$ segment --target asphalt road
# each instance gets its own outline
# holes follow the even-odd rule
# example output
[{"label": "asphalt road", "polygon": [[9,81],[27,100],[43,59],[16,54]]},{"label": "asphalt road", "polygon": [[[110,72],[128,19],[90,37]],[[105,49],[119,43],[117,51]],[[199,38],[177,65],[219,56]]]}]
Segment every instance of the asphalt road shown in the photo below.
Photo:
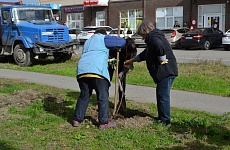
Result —
[{"label": "asphalt road", "polygon": [[174,53],[176,57],[178,62],[180,63],[185,62],[198,62],[202,60],[209,60],[220,61],[225,64],[230,65],[230,51],[226,51],[222,48],[214,48],[216,49],[206,50],[195,49],[189,50],[184,50],[174,49]]},{"label": "asphalt road", "polygon": [[[187,62],[185,63],[195,62],[193,63],[199,62],[202,60],[209,60],[220,61],[225,64],[230,65],[230,51],[226,51],[222,48],[214,48],[210,50],[192,49],[188,50],[180,49],[173,49],[175,56],[178,62],[178,63],[182,63]],[[82,49],[82,45],[80,45],[79,48],[75,49],[75,51],[79,54],[81,54]],[[144,50],[144,47],[141,47],[137,49],[138,53],[139,53]]]}]

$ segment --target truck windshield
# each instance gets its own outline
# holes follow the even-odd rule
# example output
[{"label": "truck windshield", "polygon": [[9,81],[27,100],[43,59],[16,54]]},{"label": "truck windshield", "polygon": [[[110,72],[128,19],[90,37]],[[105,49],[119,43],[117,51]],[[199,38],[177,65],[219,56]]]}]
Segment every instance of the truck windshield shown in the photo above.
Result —
[{"label": "truck windshield", "polygon": [[51,21],[55,20],[53,19],[53,15],[51,9],[46,9],[42,8],[44,9],[32,8],[21,8],[23,9],[19,8],[21,9],[15,9],[13,13],[13,18],[14,18],[18,21]]}]

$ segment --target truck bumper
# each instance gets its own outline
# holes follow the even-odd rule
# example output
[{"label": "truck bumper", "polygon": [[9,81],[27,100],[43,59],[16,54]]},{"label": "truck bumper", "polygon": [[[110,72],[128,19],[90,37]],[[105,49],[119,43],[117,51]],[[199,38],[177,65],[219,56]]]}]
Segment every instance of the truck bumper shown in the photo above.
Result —
[{"label": "truck bumper", "polygon": [[61,52],[59,53],[68,53],[73,52],[73,47],[74,45],[78,45],[79,44],[78,42],[73,40],[73,41],[68,42],[60,44],[56,44],[50,43],[41,42],[37,41],[34,46],[34,49],[33,50],[35,54],[42,54],[46,53],[48,54],[57,53]]}]

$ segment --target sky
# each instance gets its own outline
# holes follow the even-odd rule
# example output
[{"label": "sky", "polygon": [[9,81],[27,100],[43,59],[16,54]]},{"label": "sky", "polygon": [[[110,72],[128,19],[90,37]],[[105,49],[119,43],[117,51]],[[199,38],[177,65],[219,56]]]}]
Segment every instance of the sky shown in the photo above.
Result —
[{"label": "sky", "polygon": [[[39,0],[22,0],[23,4],[39,4]],[[2,2],[17,2],[20,0],[0,0]]]}]

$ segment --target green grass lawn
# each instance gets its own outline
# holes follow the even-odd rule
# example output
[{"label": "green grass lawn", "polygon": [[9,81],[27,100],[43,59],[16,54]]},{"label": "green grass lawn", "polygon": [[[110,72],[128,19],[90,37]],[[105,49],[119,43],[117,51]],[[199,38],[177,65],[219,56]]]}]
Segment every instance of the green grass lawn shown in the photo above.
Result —
[{"label": "green grass lawn", "polygon": [[[26,83],[19,80],[1,79],[0,84],[0,150],[17,150],[21,149],[46,150],[67,150],[80,149],[84,150],[107,149],[116,150],[120,149],[131,150],[182,150],[186,149],[191,150],[212,150],[221,149],[225,150],[230,149],[230,112],[223,115],[216,115],[204,112],[173,108],[171,109],[172,121],[172,126],[168,128],[155,124],[152,118],[157,112],[156,105],[147,103],[140,103],[130,100],[127,101],[128,112],[126,116],[113,118],[118,125],[116,129],[98,130],[96,122],[97,111],[95,110],[96,96],[93,95],[86,114],[86,119],[80,127],[74,128],[70,125],[73,116],[76,100],[79,95],[79,92],[30,83]],[[178,64],[179,70],[179,76],[175,79],[172,89],[191,91],[216,95],[230,97],[230,66],[224,65],[219,62],[207,61],[201,61],[203,62]],[[44,61],[37,61],[33,66],[27,67],[20,67],[14,64],[6,63],[0,63],[0,68],[30,71],[74,77],[76,76],[76,67],[79,57],[75,55],[71,60],[65,63],[54,63],[50,60]],[[154,87],[155,85],[147,70],[144,62],[134,64],[134,69],[129,72],[127,78],[127,83],[130,84],[148,86]],[[110,98],[110,109],[113,109],[113,103]]]},{"label": "green grass lawn", "polygon": [[[207,149],[212,150],[221,149],[225,150],[230,149],[230,113],[222,115],[216,115],[204,112],[182,109],[172,108],[171,112],[173,120],[170,128],[165,127],[153,122],[152,116],[156,115],[156,105],[152,104],[140,103],[129,100],[127,104],[128,108],[128,115],[124,117],[118,117],[114,119],[118,125],[117,128],[113,128],[104,130],[99,130],[95,121],[97,114],[95,109],[96,99],[95,95],[93,95],[87,110],[86,118],[80,127],[71,127],[71,121],[73,116],[76,100],[79,95],[79,92],[51,87],[32,83],[27,83],[19,80],[5,79],[0,79],[0,116],[0,150],[7,150],[31,149],[36,150],[74,150],[72,149],[93,150],[98,149],[102,150],[107,149],[116,150],[120,149],[129,150],[182,150],[186,149],[191,150],[205,150]],[[110,99],[110,109],[114,107]]]}]

